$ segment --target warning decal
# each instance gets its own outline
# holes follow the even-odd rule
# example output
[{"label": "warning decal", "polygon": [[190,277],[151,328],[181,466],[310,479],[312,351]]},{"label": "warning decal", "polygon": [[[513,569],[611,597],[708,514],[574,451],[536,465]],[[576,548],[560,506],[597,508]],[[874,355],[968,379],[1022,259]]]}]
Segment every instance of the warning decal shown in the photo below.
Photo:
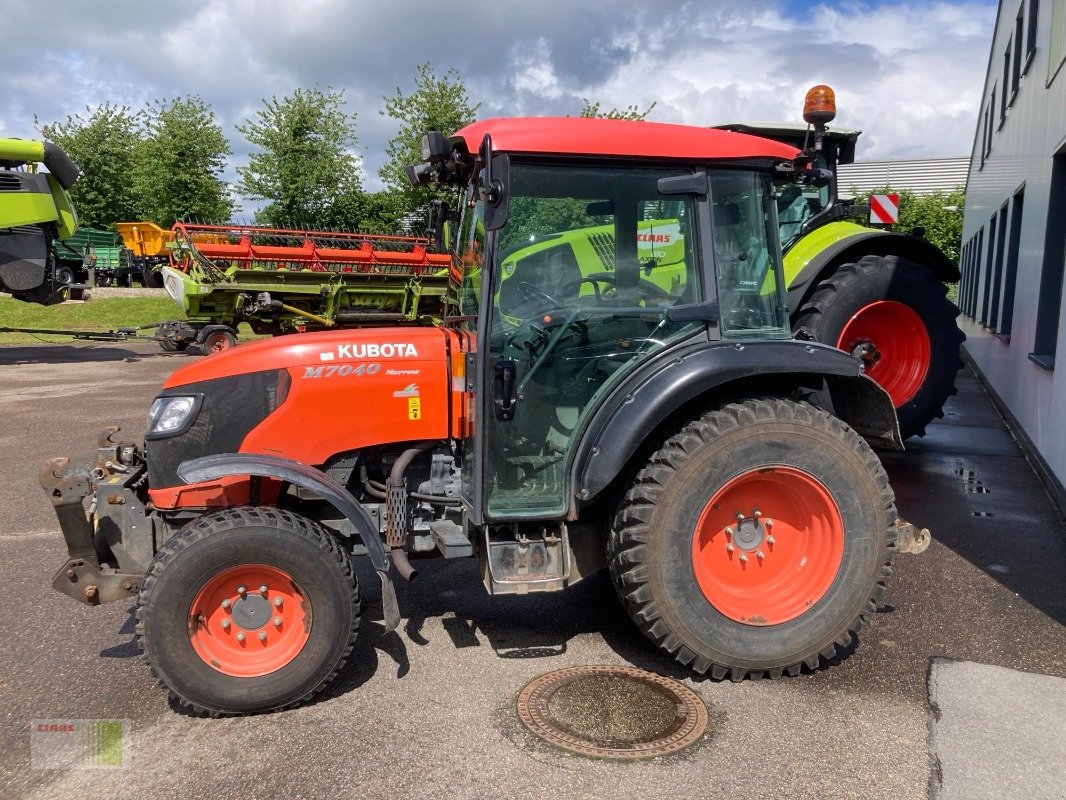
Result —
[{"label": "warning decal", "polygon": [[420,398],[416,396],[417,397],[408,397],[408,414],[409,420],[417,420],[421,419]]}]

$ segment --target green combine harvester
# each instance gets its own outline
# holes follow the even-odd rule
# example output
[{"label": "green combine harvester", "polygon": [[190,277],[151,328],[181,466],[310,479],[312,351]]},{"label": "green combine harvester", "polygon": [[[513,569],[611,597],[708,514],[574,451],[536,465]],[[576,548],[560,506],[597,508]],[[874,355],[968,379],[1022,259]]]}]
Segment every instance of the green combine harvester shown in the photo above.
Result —
[{"label": "green combine harvester", "polygon": [[[54,244],[70,238],[77,227],[77,218],[67,191],[79,177],[80,171],[60,147],[50,142],[4,138],[0,140],[0,290],[20,300],[43,304],[59,303],[68,296],[71,283],[65,280],[67,273],[58,271]],[[49,172],[36,172],[37,164],[42,164]]]}]

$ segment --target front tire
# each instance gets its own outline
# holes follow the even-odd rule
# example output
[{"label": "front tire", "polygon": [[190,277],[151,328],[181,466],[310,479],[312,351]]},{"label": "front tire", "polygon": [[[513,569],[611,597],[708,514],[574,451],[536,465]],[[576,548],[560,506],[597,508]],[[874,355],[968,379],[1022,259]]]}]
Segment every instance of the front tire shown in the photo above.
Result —
[{"label": "front tire", "polygon": [[947,288],[922,265],[894,256],[864,256],[856,262],[842,265],[818,285],[794,318],[793,330],[799,333],[801,329],[817,341],[830,344],[863,359],[868,375],[882,385],[893,399],[903,438],[924,435],[928,423],[943,416],[943,405],[955,392],[956,374],[961,367],[960,348],[965,337],[956,324],[958,309],[946,298]]},{"label": "front tire", "polygon": [[322,689],[339,671],[353,648],[360,617],[358,589],[353,565],[334,537],[317,523],[286,511],[268,507],[238,507],[206,514],[168,540],[150,567],[137,603],[137,639],[154,675],[168,688],[173,699],[192,713],[216,716],[278,710],[300,704]]},{"label": "front tire", "polygon": [[894,499],[885,472],[869,447],[843,422],[809,405],[773,398],[729,404],[695,419],[666,441],[639,472],[616,512],[609,541],[610,572],[619,595],[633,620],[650,639],[685,665],[715,678],[796,675],[804,665],[813,670],[848,646],[883,594],[896,550]]}]

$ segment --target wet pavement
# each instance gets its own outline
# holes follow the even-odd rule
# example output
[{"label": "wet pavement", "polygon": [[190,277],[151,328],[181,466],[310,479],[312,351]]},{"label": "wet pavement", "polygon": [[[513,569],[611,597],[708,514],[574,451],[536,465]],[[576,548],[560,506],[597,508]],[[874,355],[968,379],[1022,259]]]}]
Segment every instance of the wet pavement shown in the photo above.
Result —
[{"label": "wet pavement", "polygon": [[[193,355],[163,354],[152,344],[0,347],[0,568],[4,572],[7,605],[0,645],[0,797],[112,797],[133,793],[177,798],[387,796],[569,798],[606,797],[954,797],[958,778],[983,756],[965,726],[995,717],[999,694],[1018,691],[1037,732],[1056,718],[1050,703],[1030,702],[1043,677],[1066,678],[1066,541],[1062,519],[973,376],[963,373],[945,419],[905,453],[885,457],[902,517],[933,530],[934,542],[926,554],[899,557],[883,607],[862,632],[856,650],[830,669],[790,679],[735,683],[696,679],[662,655],[633,628],[602,574],[559,594],[490,598],[482,589],[475,564],[462,561],[425,563],[415,584],[398,589],[403,623],[395,634],[384,635],[378,586],[366,564],[360,567],[365,621],[349,664],[319,700],[291,712],[246,718],[201,721],[172,710],[137,657],[127,602],[93,609],[77,605],[48,586],[65,553],[50,506],[35,482],[38,468],[47,458],[89,450],[99,429],[118,420],[134,439],[143,433],[146,410],[161,380]],[[533,737],[516,721],[515,696],[533,678],[549,670],[589,664],[634,666],[681,680],[702,698],[710,714],[709,734],[681,754],[633,764],[593,761],[561,752]],[[42,771],[30,769],[29,721],[42,718],[129,719],[131,767],[117,770]],[[950,675],[951,699],[939,713],[954,727],[939,734],[929,701],[929,677],[937,663],[976,662]],[[1011,761],[999,775],[998,797],[1024,796],[1010,778]],[[1013,670],[1035,674],[1038,681],[1012,680]],[[1043,784],[1044,797],[1061,796],[1053,781]]]}]

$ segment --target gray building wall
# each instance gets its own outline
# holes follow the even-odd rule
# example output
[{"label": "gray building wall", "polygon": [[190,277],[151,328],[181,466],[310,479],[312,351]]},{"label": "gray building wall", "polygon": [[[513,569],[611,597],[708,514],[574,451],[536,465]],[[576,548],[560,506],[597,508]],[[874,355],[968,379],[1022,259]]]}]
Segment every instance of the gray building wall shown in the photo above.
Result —
[{"label": "gray building wall", "polygon": [[966,184],[970,160],[967,156],[945,158],[865,161],[859,161],[838,167],[838,183],[841,193],[865,194],[887,186],[899,190],[908,190],[917,195],[926,195],[938,192],[949,192]]},{"label": "gray building wall", "polygon": [[1066,360],[1055,368],[1055,354],[1066,347],[1066,327],[1058,324],[1062,311],[1062,282],[1066,225],[1066,66],[1066,0],[1001,0],[968,175],[959,297],[967,348],[972,360],[1058,482],[1066,484]]}]

